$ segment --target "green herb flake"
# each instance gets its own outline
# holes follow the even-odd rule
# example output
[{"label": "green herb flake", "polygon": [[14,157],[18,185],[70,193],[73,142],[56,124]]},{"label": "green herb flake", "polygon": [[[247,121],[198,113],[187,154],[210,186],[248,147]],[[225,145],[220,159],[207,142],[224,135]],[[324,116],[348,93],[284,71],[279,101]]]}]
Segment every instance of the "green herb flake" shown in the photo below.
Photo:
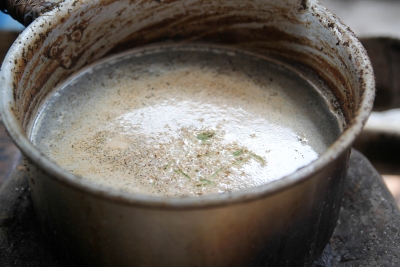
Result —
[{"label": "green herb flake", "polygon": [[174,172],[179,174],[190,180],[191,178],[191,177],[180,169],[176,169],[178,170],[174,170]]},{"label": "green herb flake", "polygon": [[202,178],[200,180],[203,184],[207,185],[205,184],[212,184],[212,181]]},{"label": "green herb flake", "polygon": [[219,173],[221,171],[225,168],[222,167],[218,169],[209,177],[211,178],[215,178]]},{"label": "green herb flake", "polygon": [[243,152],[243,149],[239,150],[238,150],[234,152],[233,151],[233,156],[238,157],[236,156],[240,156]]},{"label": "green herb flake", "polygon": [[260,162],[262,166],[266,165],[266,161],[260,156],[257,155],[253,153],[249,153],[251,157],[253,157],[256,161]]},{"label": "green herb flake", "polygon": [[170,163],[167,164],[163,166],[163,170],[165,170],[172,164]]},{"label": "green herb flake", "polygon": [[203,186],[208,185],[213,183],[212,181],[202,178],[199,179],[200,182],[195,185],[198,186]]},{"label": "green herb flake", "polygon": [[216,134],[212,132],[204,132],[202,133],[201,133],[197,135],[197,139],[198,139],[202,141],[206,141],[213,137]]},{"label": "green herb flake", "polygon": [[246,157],[241,157],[233,163],[230,165],[239,165],[243,163],[244,163],[250,159],[250,157],[248,156]]}]

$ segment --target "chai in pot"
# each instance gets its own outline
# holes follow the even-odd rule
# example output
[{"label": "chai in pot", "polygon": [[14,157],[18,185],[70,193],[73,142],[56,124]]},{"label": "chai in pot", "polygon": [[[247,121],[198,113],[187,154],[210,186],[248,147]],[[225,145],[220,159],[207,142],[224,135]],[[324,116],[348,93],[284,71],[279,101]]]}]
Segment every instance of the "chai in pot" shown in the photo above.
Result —
[{"label": "chai in pot", "polygon": [[268,183],[292,173],[318,158],[336,139],[342,131],[344,119],[333,107],[335,103],[321,81],[313,83],[291,68],[267,58],[231,49],[197,45],[193,46],[171,46],[134,50],[101,62],[83,70],[58,87],[42,106],[32,127],[31,140],[40,150],[59,165],[78,176],[103,186],[128,192],[168,196],[197,196],[205,194],[229,192]]}]

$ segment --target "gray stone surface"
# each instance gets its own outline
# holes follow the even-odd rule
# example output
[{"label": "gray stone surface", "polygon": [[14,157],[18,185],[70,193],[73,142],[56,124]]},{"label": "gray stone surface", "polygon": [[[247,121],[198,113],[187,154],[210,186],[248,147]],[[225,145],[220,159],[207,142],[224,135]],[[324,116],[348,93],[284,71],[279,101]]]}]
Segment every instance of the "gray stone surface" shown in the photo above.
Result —
[{"label": "gray stone surface", "polygon": [[[392,196],[387,189],[381,177],[374,169],[364,156],[354,150],[351,157],[349,171],[343,203],[337,227],[329,243],[320,258],[314,263],[312,267],[329,267],[336,266],[351,267],[355,266],[374,267],[379,266],[383,267],[400,266],[400,213]],[[38,224],[33,209],[24,169],[19,165],[0,191],[0,267],[68,267],[53,252]]]},{"label": "gray stone surface", "polygon": [[393,197],[388,190],[380,176],[364,156],[353,149],[352,155],[350,160],[350,164],[342,206],[337,226],[332,237],[321,258],[314,263],[313,267],[331,267],[335,266],[346,267],[354,267],[358,266],[369,267],[379,267],[400,266],[400,213]]}]

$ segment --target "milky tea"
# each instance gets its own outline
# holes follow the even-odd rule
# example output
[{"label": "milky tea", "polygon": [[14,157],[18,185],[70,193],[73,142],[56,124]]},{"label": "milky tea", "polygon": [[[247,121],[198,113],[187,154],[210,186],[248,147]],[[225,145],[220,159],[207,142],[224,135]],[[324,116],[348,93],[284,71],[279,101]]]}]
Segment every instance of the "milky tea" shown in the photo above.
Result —
[{"label": "milky tea", "polygon": [[285,65],[269,59],[251,54],[228,49],[202,46],[182,46],[151,48],[131,51],[92,66],[75,75],[58,87],[41,108],[31,132],[31,140],[45,155],[63,168],[84,179],[105,187],[135,193],[169,196],[195,196],[214,193],[222,193],[265,184],[290,174],[318,158],[337,138],[343,130],[343,117],[332,109],[332,99],[321,81],[312,82]]}]

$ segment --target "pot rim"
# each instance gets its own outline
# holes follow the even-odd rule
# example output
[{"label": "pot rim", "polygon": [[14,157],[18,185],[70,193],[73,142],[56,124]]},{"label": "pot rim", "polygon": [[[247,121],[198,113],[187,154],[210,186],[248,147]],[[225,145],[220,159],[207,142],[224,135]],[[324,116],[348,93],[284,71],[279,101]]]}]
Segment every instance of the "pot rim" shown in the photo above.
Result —
[{"label": "pot rim", "polygon": [[[116,202],[123,205],[132,205],[166,209],[204,208],[252,201],[281,192],[290,188],[311,178],[311,174],[323,171],[324,167],[342,155],[350,149],[352,143],[361,131],[372,109],[375,89],[375,85],[372,66],[365,50],[353,32],[329,11],[316,1],[312,1],[313,11],[326,19],[322,22],[326,25],[333,22],[336,28],[353,43],[353,49],[357,49],[358,53],[353,54],[353,62],[359,63],[356,68],[360,83],[360,90],[364,92],[360,104],[350,125],[328,149],[316,160],[293,173],[267,184],[222,194],[213,194],[196,197],[168,197],[128,193],[112,189],[108,189],[80,178],[56,165],[42,153],[29,141],[18,120],[12,110],[13,103],[12,80],[14,66],[13,59],[18,57],[23,48],[34,42],[37,31],[44,31],[40,25],[46,25],[50,17],[56,20],[58,16],[64,17],[70,8],[76,10],[90,0],[84,0],[72,6],[72,1],[61,3],[60,7],[52,10],[37,19],[24,30],[12,46],[3,62],[0,74],[0,85],[2,89],[1,93],[0,112],[2,119],[9,134],[12,139],[26,157],[54,180],[72,188],[89,194],[94,197],[100,198],[105,201]],[[24,40],[28,40],[25,44]]]}]

